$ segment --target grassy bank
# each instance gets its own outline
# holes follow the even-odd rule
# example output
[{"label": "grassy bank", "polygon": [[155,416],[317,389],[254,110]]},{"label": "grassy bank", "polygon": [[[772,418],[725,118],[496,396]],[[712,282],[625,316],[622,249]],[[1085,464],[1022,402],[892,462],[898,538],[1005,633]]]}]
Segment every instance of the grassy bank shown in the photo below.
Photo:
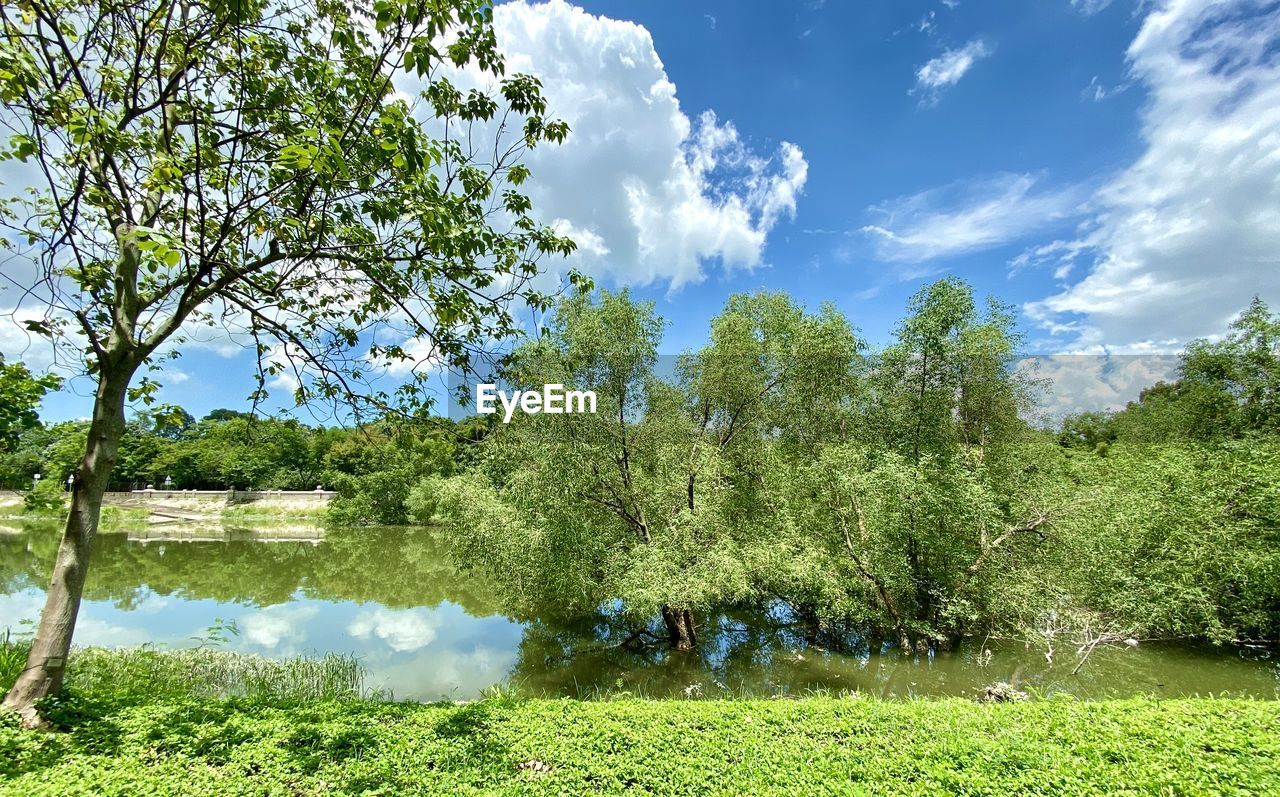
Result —
[{"label": "grassy bank", "polygon": [[[20,730],[13,715],[0,715],[0,795],[101,795],[542,794],[767,795],[858,794],[1280,794],[1280,702],[1224,699],[1079,701],[1059,699],[1007,704],[980,704],[962,699],[897,701],[852,697],[724,701],[619,699],[592,701],[495,698],[459,705],[422,705],[363,700],[360,667],[346,657],[273,661],[211,648],[181,651],[83,649],[72,656],[66,695],[45,708],[58,733]],[[0,690],[8,687],[22,665],[25,645],[0,639]]]},{"label": "grassy bank", "polygon": [[135,705],[73,700],[53,713],[67,733],[22,732],[7,722],[0,730],[0,795],[135,794],[551,794],[792,795],[897,793],[1036,794],[1256,794],[1280,791],[1280,707],[1278,703],[1228,700],[1127,700],[1092,703],[1068,701],[983,705],[957,700],[900,702],[815,698],[791,701],[487,701],[447,707],[350,701],[288,706],[239,701],[187,700]]}]

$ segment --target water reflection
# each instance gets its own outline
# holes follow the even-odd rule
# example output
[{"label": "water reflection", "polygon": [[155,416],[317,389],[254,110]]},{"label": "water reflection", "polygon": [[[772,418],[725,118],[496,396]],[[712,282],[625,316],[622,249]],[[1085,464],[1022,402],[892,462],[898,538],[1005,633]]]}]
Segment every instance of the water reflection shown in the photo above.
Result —
[{"label": "water reflection", "polygon": [[[358,652],[370,674],[369,685],[406,699],[469,699],[495,683],[512,683],[529,692],[581,696],[622,691],[650,695],[802,694],[813,690],[860,691],[881,696],[970,695],[996,680],[1010,681],[1025,689],[1098,697],[1145,693],[1167,695],[1228,693],[1280,698],[1280,670],[1268,651],[1144,645],[1138,648],[1099,649],[1079,675],[1070,674],[1075,661],[1047,662],[1042,652],[1015,644],[987,642],[993,653],[988,664],[976,643],[945,654],[903,657],[879,644],[847,638],[839,651],[815,645],[780,612],[730,611],[703,619],[698,651],[676,654],[657,646],[633,651],[619,646],[629,634],[605,615],[572,625],[541,620],[520,623],[503,615],[489,583],[451,566],[430,530],[401,528],[322,531],[313,526],[255,527],[170,525],[102,535],[95,550],[76,640],[82,644],[127,645],[143,644],[188,645],[218,620],[234,621],[241,632],[233,648],[270,655],[331,651]],[[0,524],[0,627],[37,617],[59,537],[55,525]]]}]

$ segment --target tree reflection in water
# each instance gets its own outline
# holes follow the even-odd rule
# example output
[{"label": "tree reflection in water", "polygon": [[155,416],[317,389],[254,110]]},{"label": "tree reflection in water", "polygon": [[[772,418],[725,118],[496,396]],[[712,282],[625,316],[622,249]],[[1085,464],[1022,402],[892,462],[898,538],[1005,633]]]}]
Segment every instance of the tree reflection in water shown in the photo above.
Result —
[{"label": "tree reflection in water", "polygon": [[[1280,670],[1267,651],[1151,645],[1098,651],[1078,676],[1069,653],[1051,665],[1038,648],[988,641],[992,659],[986,664],[980,639],[945,653],[900,655],[895,647],[845,630],[814,627],[781,606],[730,609],[704,614],[694,651],[673,651],[665,644],[646,644],[661,631],[656,621],[646,636],[609,606],[588,619],[568,620],[552,616],[514,617],[505,614],[492,586],[479,576],[456,569],[429,528],[371,528],[313,531],[279,527],[175,529],[170,539],[158,539],[155,527],[133,534],[107,532],[98,538],[85,599],[125,613],[145,630],[158,628],[143,604],[154,595],[189,602],[210,601],[211,617],[274,615],[310,618],[315,633],[305,637],[309,650],[357,652],[370,670],[369,682],[407,699],[470,698],[494,683],[507,683],[526,693],[589,697],[621,693],[654,696],[796,695],[821,690],[888,696],[969,695],[998,680],[1048,692],[1065,691],[1085,697],[1137,694],[1175,695],[1232,692],[1274,698],[1280,695]],[[0,593],[33,595],[43,588],[57,548],[57,524],[10,524],[0,529]],[[372,630],[369,618],[432,625],[414,644]]]}]

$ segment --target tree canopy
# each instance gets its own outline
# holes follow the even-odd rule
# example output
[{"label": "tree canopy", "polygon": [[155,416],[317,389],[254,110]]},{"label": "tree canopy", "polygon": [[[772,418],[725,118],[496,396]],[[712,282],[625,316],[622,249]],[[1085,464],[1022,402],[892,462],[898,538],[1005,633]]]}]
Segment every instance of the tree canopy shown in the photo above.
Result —
[{"label": "tree canopy", "polygon": [[[30,332],[49,338],[61,363],[89,374],[97,386],[64,537],[28,665],[5,699],[29,723],[38,721],[37,700],[59,689],[102,503],[126,428],[125,401],[151,402],[159,385],[147,374],[194,334],[213,331],[257,354],[255,405],[277,379],[291,385],[294,402],[328,401],[362,410],[423,409],[429,395],[418,389],[424,363],[469,367],[474,352],[519,330],[512,305],[546,308],[548,297],[532,283],[541,257],[571,253],[573,243],[535,220],[521,185],[531,174],[519,159],[530,147],[564,141],[568,125],[549,116],[536,78],[506,72],[484,0],[358,2],[35,0],[0,7],[0,95],[10,133],[0,157],[30,163],[29,183],[0,198],[7,243],[24,265],[4,275],[28,306],[14,309]],[[408,362],[406,383],[388,390],[375,382],[383,366]]]},{"label": "tree canopy", "polygon": [[[829,307],[810,314],[781,294],[734,295],[711,324],[706,346],[675,359],[657,355],[663,325],[653,306],[624,293],[577,294],[562,301],[545,335],[520,347],[506,376],[517,387],[553,382],[598,392],[596,415],[520,415],[492,429],[460,476],[433,475],[413,491],[410,503],[418,519],[444,521],[455,558],[498,582],[509,611],[529,620],[620,624],[631,627],[630,645],[664,638],[677,648],[696,644],[697,618],[734,606],[774,607],[819,645],[868,638],[914,651],[976,633],[1015,636],[1054,648],[1070,638],[1074,647],[1137,638],[1273,638],[1280,613],[1280,519],[1273,500],[1280,475],[1267,407],[1272,350],[1256,304],[1224,342],[1191,346],[1180,379],[1160,401],[1179,403],[1177,426],[1143,408],[1071,418],[1055,433],[1028,424],[1040,384],[1016,362],[1018,339],[1009,310],[996,302],[980,309],[967,284],[946,278],[913,296],[892,343],[870,351],[843,316]],[[1163,437],[1167,428],[1200,429],[1203,434]]]}]

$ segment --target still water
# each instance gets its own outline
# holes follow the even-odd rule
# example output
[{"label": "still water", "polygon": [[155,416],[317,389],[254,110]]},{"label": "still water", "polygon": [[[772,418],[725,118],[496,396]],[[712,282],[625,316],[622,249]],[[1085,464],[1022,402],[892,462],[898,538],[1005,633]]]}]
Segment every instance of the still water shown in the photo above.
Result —
[{"label": "still water", "polygon": [[[991,659],[982,656],[982,639],[947,654],[911,656],[862,648],[839,652],[806,646],[798,630],[766,612],[731,612],[701,619],[699,651],[690,653],[620,650],[624,633],[604,620],[569,629],[540,621],[519,622],[503,614],[491,588],[477,577],[453,569],[429,529],[406,528],[327,530],[305,525],[274,525],[261,529],[167,525],[99,535],[75,639],[82,645],[129,646],[145,644],[174,647],[193,645],[214,624],[233,622],[239,631],[229,648],[275,657],[331,651],[358,654],[367,671],[366,685],[404,700],[468,699],[495,685],[515,685],[528,692],[574,696],[623,691],[653,696],[797,694],[810,690],[858,690],[880,696],[969,695],[998,680],[1046,693],[1067,692],[1086,698],[1148,694],[1168,696],[1230,694],[1280,699],[1280,664],[1273,650],[1152,645],[1098,649],[1076,676],[1073,650],[1060,651],[1052,664],[1039,649],[987,639]],[[55,527],[0,521],[0,628],[37,619],[59,535]]]}]

